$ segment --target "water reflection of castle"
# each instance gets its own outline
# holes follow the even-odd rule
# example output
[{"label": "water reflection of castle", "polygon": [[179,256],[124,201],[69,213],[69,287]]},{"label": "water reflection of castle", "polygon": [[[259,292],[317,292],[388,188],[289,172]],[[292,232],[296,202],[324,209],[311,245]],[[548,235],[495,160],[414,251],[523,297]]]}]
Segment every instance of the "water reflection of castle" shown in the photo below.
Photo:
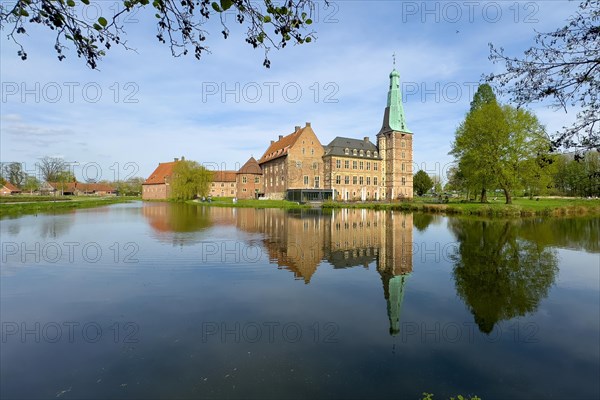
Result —
[{"label": "water reflection of castle", "polygon": [[239,229],[247,231],[261,232],[265,234],[265,246],[271,262],[277,263],[280,268],[292,271],[297,279],[301,279],[308,284],[320,264],[325,261],[337,269],[361,266],[365,268],[374,263],[381,277],[390,321],[390,334],[398,334],[400,314],[406,282],[412,271],[412,242],[413,214],[346,209],[333,211],[327,215],[318,210],[304,210],[296,212],[268,209],[270,210],[237,210],[236,221]]},{"label": "water reflection of castle", "polygon": [[406,282],[412,271],[412,243],[413,215],[394,212],[349,209],[333,210],[329,213],[318,210],[287,211],[278,209],[245,209],[191,206],[183,204],[152,203],[144,205],[142,212],[161,240],[184,246],[197,244],[198,239],[187,235],[191,232],[202,230],[211,225],[224,225],[235,226],[242,231],[261,234],[264,238],[263,243],[270,262],[283,269],[293,272],[295,278],[308,284],[321,263],[329,263],[335,270],[360,266],[366,268],[374,264],[381,278],[390,322],[390,334],[399,333],[400,314]]}]

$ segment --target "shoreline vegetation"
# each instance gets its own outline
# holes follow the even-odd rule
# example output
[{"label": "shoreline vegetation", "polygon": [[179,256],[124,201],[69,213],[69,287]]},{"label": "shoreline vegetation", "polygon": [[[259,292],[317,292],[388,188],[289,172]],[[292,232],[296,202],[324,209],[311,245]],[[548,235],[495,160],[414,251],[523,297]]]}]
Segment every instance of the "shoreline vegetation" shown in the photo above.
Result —
[{"label": "shoreline vegetation", "polygon": [[[283,200],[239,200],[234,203],[232,198],[215,198],[210,202],[202,202],[198,200],[189,200],[184,203],[198,206],[219,207],[254,208],[262,209],[267,208],[292,209],[319,209],[328,210],[349,208],[354,209],[389,210],[445,215],[457,215],[491,217],[521,217],[544,216],[556,217],[569,216],[600,216],[600,199],[564,198],[515,198],[513,204],[508,205],[499,200],[486,203],[466,202],[453,199],[448,203],[436,203],[433,198],[416,198],[412,201],[384,202],[335,202],[331,201],[320,204],[304,204]],[[73,209],[90,208],[133,201],[142,199],[136,196],[102,197],[64,196],[59,197],[47,196],[8,196],[0,198],[0,217],[16,217],[30,214],[68,211]]]},{"label": "shoreline vegetation", "polygon": [[452,200],[448,203],[435,203],[432,198],[416,198],[412,201],[398,202],[325,202],[320,205],[301,204],[283,200],[238,200],[235,204],[232,198],[216,198],[209,202],[203,202],[196,200],[187,201],[187,203],[201,206],[220,207],[265,208],[300,209],[320,208],[325,209],[342,209],[346,208],[357,209],[390,210],[420,212],[433,214],[452,215],[515,217],[546,216],[561,216],[600,215],[600,199],[564,198],[545,198],[541,197],[532,199],[526,198],[514,198],[513,203],[508,205],[499,200],[485,203],[469,202],[463,202]]},{"label": "shoreline vegetation", "polygon": [[120,203],[125,203],[134,200],[141,200],[141,197],[131,196],[90,197],[76,196],[62,196],[58,197],[50,196],[7,196],[5,197],[0,197],[0,218],[9,217],[16,217],[40,213],[48,213],[56,211],[60,211],[64,212],[75,209],[91,208]]}]

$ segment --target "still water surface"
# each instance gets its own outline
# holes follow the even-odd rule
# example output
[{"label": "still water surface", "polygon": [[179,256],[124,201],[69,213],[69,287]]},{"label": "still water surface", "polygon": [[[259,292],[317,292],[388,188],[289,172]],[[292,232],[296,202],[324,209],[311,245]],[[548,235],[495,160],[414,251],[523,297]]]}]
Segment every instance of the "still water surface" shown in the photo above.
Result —
[{"label": "still water surface", "polygon": [[299,211],[214,208],[138,202],[52,215],[27,216],[1,220],[2,260],[0,274],[2,337],[0,357],[1,398],[419,398],[424,391],[443,399],[456,394],[476,394],[484,398],[600,398],[600,218],[503,220],[469,219],[365,210]]}]

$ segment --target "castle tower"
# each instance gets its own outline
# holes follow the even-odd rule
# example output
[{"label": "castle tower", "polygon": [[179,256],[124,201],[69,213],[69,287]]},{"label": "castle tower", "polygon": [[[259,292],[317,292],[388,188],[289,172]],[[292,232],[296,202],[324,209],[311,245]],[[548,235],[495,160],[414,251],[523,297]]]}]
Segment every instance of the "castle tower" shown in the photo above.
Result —
[{"label": "castle tower", "polygon": [[413,153],[412,132],[407,128],[402,103],[399,74],[394,68],[389,76],[390,83],[382,127],[377,136],[378,147],[383,160],[382,176],[384,180],[383,185],[385,192],[382,196],[387,200],[413,198],[413,177],[412,173]]}]

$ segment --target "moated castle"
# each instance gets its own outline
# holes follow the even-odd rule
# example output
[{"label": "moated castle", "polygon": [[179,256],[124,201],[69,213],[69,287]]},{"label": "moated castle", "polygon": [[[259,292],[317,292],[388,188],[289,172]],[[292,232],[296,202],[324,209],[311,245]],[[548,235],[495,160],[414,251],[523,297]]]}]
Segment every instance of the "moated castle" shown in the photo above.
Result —
[{"label": "moated castle", "polygon": [[[390,82],[383,122],[374,144],[367,136],[362,139],[337,137],[326,146],[322,146],[309,121],[304,127],[296,126],[293,132],[272,141],[260,159],[256,160],[252,157],[237,171],[215,171],[209,194],[216,197],[284,199],[295,201],[314,201],[330,199],[352,201],[409,199],[413,197],[412,167],[413,159],[413,134],[407,127],[402,102],[399,74],[394,68],[389,76]],[[170,180],[173,169],[179,158],[171,162],[161,163],[144,183],[142,194],[143,199],[168,199],[170,192]]]}]

